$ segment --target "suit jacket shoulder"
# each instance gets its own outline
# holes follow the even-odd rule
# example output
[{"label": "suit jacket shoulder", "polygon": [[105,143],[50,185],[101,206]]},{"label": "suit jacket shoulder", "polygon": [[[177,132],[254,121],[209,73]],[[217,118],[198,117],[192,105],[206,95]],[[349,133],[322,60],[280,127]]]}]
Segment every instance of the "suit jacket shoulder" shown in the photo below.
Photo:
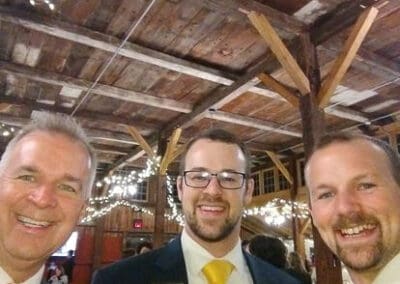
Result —
[{"label": "suit jacket shoulder", "polygon": [[141,255],[130,257],[110,265],[99,270],[95,273],[92,279],[92,284],[107,284],[111,283],[116,284],[126,284],[130,283],[145,284],[154,284],[161,283],[165,284],[180,283],[188,283],[185,264],[179,237],[164,247]]},{"label": "suit jacket shoulder", "polygon": [[[167,284],[188,283],[186,268],[181,245],[180,238],[176,238],[170,243],[164,247],[138,256],[134,256],[120,261],[98,270],[94,275],[92,280],[92,284],[129,284],[133,283],[138,284]],[[246,261],[253,279],[253,284],[300,284],[296,280],[284,272],[265,262],[244,252]]]}]

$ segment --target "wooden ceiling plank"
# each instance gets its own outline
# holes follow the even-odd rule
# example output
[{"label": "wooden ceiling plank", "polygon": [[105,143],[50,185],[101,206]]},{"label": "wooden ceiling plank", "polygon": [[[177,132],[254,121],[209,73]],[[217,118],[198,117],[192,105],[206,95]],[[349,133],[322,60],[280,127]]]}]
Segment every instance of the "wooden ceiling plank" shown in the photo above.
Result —
[{"label": "wooden ceiling plank", "polygon": [[322,86],[317,98],[320,107],[325,107],[328,103],[336,88],[342,79],[345,74],[363,41],[372,24],[378,13],[378,9],[371,7],[362,13],[354,26],[351,33],[346,41],[342,52],[335,62],[327,77]]},{"label": "wooden ceiling plank", "polygon": [[202,0],[201,3],[212,10],[215,10],[223,14],[237,14],[242,13],[238,10],[244,9],[248,11],[256,11],[265,15],[269,18],[272,24],[286,31],[293,33],[301,33],[307,30],[308,26],[299,20],[294,17],[254,0],[233,0],[229,1],[211,0]]},{"label": "wooden ceiling plank", "polygon": [[235,114],[222,111],[209,111],[206,115],[207,118],[215,119],[221,121],[245,126],[263,130],[268,131],[300,138],[302,135],[300,131],[294,128],[282,125],[268,121],[258,119]]},{"label": "wooden ceiling plank", "polygon": [[150,146],[140,133],[135,127],[131,126],[128,126],[126,127],[128,131],[132,136],[139,144],[144,151],[145,151],[148,156],[148,157],[152,158],[154,157],[154,153],[151,146]]},{"label": "wooden ceiling plank", "polygon": [[310,91],[310,86],[309,81],[300,67],[274,29],[265,16],[253,11],[252,11],[247,15],[253,25],[268,44],[270,48],[273,52],[282,66],[290,76],[302,94],[308,94]]},{"label": "wooden ceiling plank", "polygon": [[182,128],[178,128],[173,131],[173,132],[167,144],[166,150],[162,159],[160,166],[160,173],[161,175],[165,175],[168,168],[169,163],[170,165],[170,160],[173,153],[176,149],[176,147],[182,132]]},{"label": "wooden ceiling plank", "polygon": [[[155,107],[179,112],[188,113],[190,112],[192,108],[190,104],[182,103],[174,100],[152,96],[143,93],[98,83],[93,89],[92,93],[99,95],[121,100],[147,105]],[[93,82],[76,78],[56,73],[39,70],[26,66],[12,63],[4,61],[0,61],[0,72],[11,73],[27,79],[49,84],[76,89],[83,91],[88,91]]]},{"label": "wooden ceiling plank", "polygon": [[291,174],[290,174],[288,170],[275,153],[270,151],[265,151],[269,157],[273,162],[279,170],[292,186],[293,183],[293,178]]},{"label": "wooden ceiling plank", "polygon": [[295,93],[291,91],[285,86],[277,80],[268,74],[266,73],[261,73],[258,77],[265,86],[270,88],[274,91],[279,94],[288,102],[293,106],[297,108],[299,107],[299,100]]},{"label": "wooden ceiling plank", "polygon": [[[39,18],[33,14],[27,13],[22,13],[14,9],[0,7],[0,20],[8,22],[64,39],[73,41],[77,43],[110,52],[115,51],[120,43],[118,38],[92,31],[79,26],[43,17]],[[237,78],[235,74],[230,74],[166,54],[130,43],[126,43],[122,50],[125,51],[121,55],[126,57],[185,74],[217,83],[229,86],[236,82],[230,78]],[[120,99],[125,99],[134,102],[146,104],[146,102],[155,106],[169,108],[172,110],[186,113],[190,111],[185,105],[177,106],[173,104],[170,106],[166,98],[163,102],[153,101],[151,97],[146,97],[146,94],[125,90],[121,91],[116,94],[110,89],[104,91],[99,83],[96,88],[91,92],[96,93],[104,96],[108,95]],[[246,91],[250,91],[270,98],[283,100],[282,97],[264,88],[261,88],[252,83],[248,88],[242,88]],[[314,32],[318,36],[316,40],[319,43],[326,39],[322,31],[317,27]],[[349,9],[350,16],[353,10]],[[85,90],[90,87],[85,85]],[[341,112],[336,113],[340,117]],[[139,96],[132,96],[136,93]]]}]

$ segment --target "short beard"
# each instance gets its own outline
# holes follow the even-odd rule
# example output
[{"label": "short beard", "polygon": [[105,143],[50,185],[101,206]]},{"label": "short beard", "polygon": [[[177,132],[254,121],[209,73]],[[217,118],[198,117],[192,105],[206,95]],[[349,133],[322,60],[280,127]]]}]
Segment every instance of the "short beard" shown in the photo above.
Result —
[{"label": "short beard", "polygon": [[186,215],[185,217],[186,221],[185,222],[189,227],[193,233],[195,235],[200,239],[206,242],[218,242],[223,240],[229,236],[234,230],[237,224],[239,223],[240,219],[240,214],[236,220],[229,218],[228,218],[220,229],[220,230],[217,234],[213,235],[211,234],[207,234],[202,228],[202,227],[196,219],[196,217],[192,214],[185,214]]}]

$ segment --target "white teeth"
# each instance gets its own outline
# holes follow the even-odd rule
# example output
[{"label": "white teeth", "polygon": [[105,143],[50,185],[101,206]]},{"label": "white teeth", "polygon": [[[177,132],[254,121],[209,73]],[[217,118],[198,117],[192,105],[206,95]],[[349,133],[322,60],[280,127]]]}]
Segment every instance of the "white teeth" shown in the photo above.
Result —
[{"label": "white teeth", "polygon": [[207,206],[203,205],[202,207],[201,205],[202,210],[211,211],[216,211],[214,212],[221,211],[223,210],[223,207],[217,206]]},{"label": "white teeth", "polygon": [[46,227],[50,225],[50,222],[42,221],[35,220],[28,217],[22,216],[18,216],[18,218],[17,219],[26,226],[28,227],[32,227],[36,228],[41,227]]},{"label": "white teeth", "polygon": [[375,225],[367,224],[366,225],[362,225],[351,228],[343,229],[341,229],[341,233],[344,235],[353,236],[351,235],[356,235],[364,231],[365,230],[369,230],[375,228]]}]

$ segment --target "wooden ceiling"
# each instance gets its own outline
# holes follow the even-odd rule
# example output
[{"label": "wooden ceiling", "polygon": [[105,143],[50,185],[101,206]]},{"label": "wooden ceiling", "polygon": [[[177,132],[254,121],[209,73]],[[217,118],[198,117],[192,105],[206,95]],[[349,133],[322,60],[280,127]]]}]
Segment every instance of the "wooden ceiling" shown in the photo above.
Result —
[{"label": "wooden ceiling", "polygon": [[236,133],[254,149],[271,150],[282,153],[289,149],[297,152],[302,142],[302,127],[299,110],[277,93],[263,85],[257,77],[261,73],[271,75],[290,89],[297,87],[277,60],[270,47],[251,23],[244,11],[255,11],[264,14],[295,58],[300,62],[302,57],[301,37],[310,33],[312,43],[318,46],[318,57],[322,78],[327,75],[335,58],[339,55],[357,17],[368,7],[373,5],[379,8],[379,13],[345,76],[325,109],[328,129],[333,132],[348,129],[355,131],[372,131],[381,126],[399,119],[400,63],[400,1],[312,0],[262,0],[199,1],[189,0],[120,0],[108,1],[86,0],[54,0],[55,8],[52,12],[43,1],[37,1],[33,7],[28,0],[0,0],[0,121],[15,126],[26,124],[33,112],[45,110],[70,114],[77,118],[87,131],[99,156],[99,172],[103,173],[129,166],[142,166],[146,154],[129,133],[126,126],[135,126],[151,146],[157,146],[158,139],[169,137],[175,128],[182,127],[181,143],[201,130],[212,126],[225,128]]}]

